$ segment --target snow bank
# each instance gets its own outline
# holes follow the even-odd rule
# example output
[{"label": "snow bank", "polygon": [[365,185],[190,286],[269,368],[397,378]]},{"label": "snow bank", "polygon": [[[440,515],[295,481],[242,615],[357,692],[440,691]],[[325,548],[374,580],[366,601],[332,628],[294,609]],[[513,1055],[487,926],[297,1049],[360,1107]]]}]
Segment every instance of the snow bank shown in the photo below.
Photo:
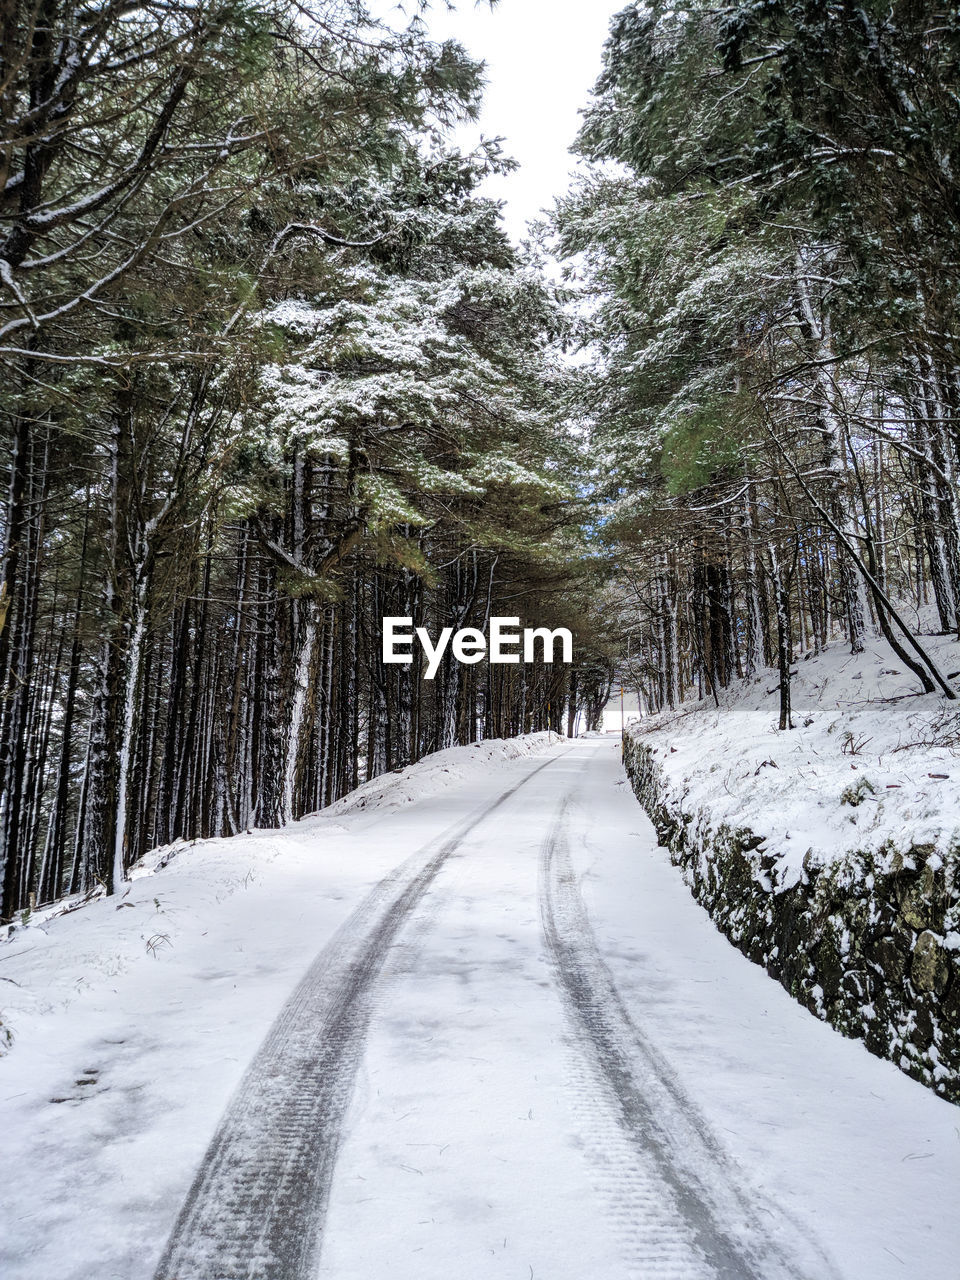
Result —
[{"label": "snow bank", "polygon": [[[886,644],[878,639],[857,657],[837,642],[819,656],[799,663],[793,684],[794,730],[779,733],[775,672],[764,672],[754,683],[721,692],[719,711],[710,700],[632,726],[657,756],[672,789],[682,793],[688,809],[708,808],[715,822],[735,822],[763,833],[768,852],[777,859],[780,887],[800,877],[804,863],[825,865],[847,850],[881,851],[886,845],[933,844],[947,850],[960,832],[960,707],[936,695],[914,696],[917,679],[901,669]],[[960,669],[960,645],[952,638],[933,637],[924,639],[947,673]]]},{"label": "snow bank", "polygon": [[[0,1056],[10,1047],[22,1022],[43,1011],[72,1004],[79,994],[173,948],[185,913],[195,925],[207,910],[214,912],[236,892],[259,886],[264,880],[297,874],[309,863],[338,867],[337,858],[358,826],[357,818],[426,801],[463,782],[477,783],[520,758],[544,752],[561,739],[546,732],[439,751],[411,766],[370,780],[330,807],[281,829],[262,829],[233,837],[177,843],[152,850],[131,869],[128,884],[119,895],[107,899],[100,891],[84,897],[76,896],[23,916],[21,921],[0,930]],[[30,954],[24,971],[14,962]],[[351,846],[351,868],[357,858]]]},{"label": "snow bank", "polygon": [[371,779],[322,812],[326,815],[350,813],[373,806],[397,808],[414,802],[429,794],[436,794],[455,784],[475,776],[482,776],[497,762],[517,759],[542,752],[561,740],[557,734],[547,731],[508,739],[489,739],[467,746],[457,746],[434,753],[417,763]]},{"label": "snow bank", "polygon": [[[936,695],[914,696],[915,677],[900,670],[884,642],[876,641],[855,657],[839,644],[799,664],[793,690],[795,730],[779,732],[775,674],[724,692],[719,710],[712,700],[630,725],[626,756],[634,787],[697,897],[732,941],[775,976],[812,1011],[952,1099],[960,1101],[960,707]],[[953,638],[933,637],[926,640],[947,673],[960,669],[960,646]]]}]

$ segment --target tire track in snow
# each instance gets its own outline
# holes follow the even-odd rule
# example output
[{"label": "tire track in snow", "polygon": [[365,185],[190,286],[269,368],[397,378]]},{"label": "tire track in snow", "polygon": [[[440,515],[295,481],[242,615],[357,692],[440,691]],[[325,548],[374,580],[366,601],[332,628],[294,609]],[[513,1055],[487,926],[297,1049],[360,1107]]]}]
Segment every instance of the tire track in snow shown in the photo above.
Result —
[{"label": "tire track in snow", "polygon": [[373,989],[391,945],[449,857],[474,829],[559,756],[551,756],[484,808],[467,817],[407,860],[375,886],[310,967],[279,1014],[227,1108],[196,1175],[154,1275],[154,1280],[314,1280],[319,1262],[323,1225],[338,1149],[343,1118],[350,1099],[371,1014]]},{"label": "tire track in snow", "polygon": [[[721,1280],[832,1280],[838,1272],[817,1244],[781,1211],[740,1189],[735,1169],[662,1056],[632,1022],[596,944],[573,868],[567,832],[568,795],[542,847],[540,870],[541,915],[544,934],[581,1062],[573,1072],[576,1105],[593,1118],[601,1101],[609,1121],[595,1121],[603,1138],[601,1169],[617,1217],[629,1238],[629,1261],[646,1280],[703,1273]],[[619,1142],[608,1130],[611,1115],[619,1132]]]},{"label": "tire track in snow", "polygon": [[596,1072],[578,1042],[568,1036],[564,1056],[566,1085],[583,1149],[591,1167],[593,1184],[618,1242],[628,1280],[713,1280],[713,1274],[670,1196],[666,1194],[655,1163],[639,1159],[631,1136],[621,1123],[602,1083],[599,1087]]}]

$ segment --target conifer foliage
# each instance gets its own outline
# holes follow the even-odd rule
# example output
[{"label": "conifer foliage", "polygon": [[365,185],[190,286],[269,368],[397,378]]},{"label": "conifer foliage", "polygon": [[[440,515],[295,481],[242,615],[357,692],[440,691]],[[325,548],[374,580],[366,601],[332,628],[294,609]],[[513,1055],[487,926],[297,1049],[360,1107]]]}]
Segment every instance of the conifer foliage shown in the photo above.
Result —
[{"label": "conifer foliage", "polygon": [[908,3],[662,3],[632,4],[614,18],[601,77],[578,139],[589,170],[577,189],[558,204],[555,231],[587,296],[583,339],[598,355],[580,378],[577,404],[590,425],[603,537],[619,557],[619,604],[629,636],[630,666],[643,706],[674,707],[691,688],[705,698],[769,665],[779,669],[780,728],[791,728],[790,675],[793,660],[843,636],[857,653],[869,631],[883,632],[895,663],[913,671],[917,689],[958,697],[919,636],[919,611],[930,601],[944,633],[960,627],[960,512],[957,507],[960,232],[960,21],[954,6]]},{"label": "conifer foliage", "polygon": [[401,33],[377,24],[355,0],[322,0],[312,8],[279,0],[77,4],[69,0],[11,0],[0,33],[0,421],[9,457],[0,584],[0,814],[3,917],[71,891],[117,890],[133,860],[157,843],[281,824],[330,802],[363,779],[459,741],[555,726],[576,697],[593,705],[607,671],[602,654],[587,653],[579,680],[565,666],[465,667],[448,660],[432,683],[416,667],[381,665],[380,618],[399,614],[427,627],[481,625],[493,613],[578,627],[581,591],[566,565],[580,559],[570,450],[557,424],[556,303],[533,267],[520,261],[476,187],[484,173],[505,163],[493,143],[466,157],[443,146],[443,126],[475,110],[481,69],[457,45],[431,43],[418,21]]}]

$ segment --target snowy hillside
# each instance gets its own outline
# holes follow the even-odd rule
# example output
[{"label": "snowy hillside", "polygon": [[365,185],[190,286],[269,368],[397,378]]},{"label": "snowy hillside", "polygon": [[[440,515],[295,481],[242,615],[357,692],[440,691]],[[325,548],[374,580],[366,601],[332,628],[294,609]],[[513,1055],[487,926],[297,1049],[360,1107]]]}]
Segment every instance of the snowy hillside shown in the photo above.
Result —
[{"label": "snowy hillside", "polygon": [[[0,1055],[44,1025],[44,1016],[54,1011],[84,1020],[89,1002],[118,975],[129,973],[133,982],[156,977],[151,962],[163,957],[166,982],[184,965],[191,969],[197,958],[192,948],[182,953],[184,932],[212,956],[220,945],[241,950],[247,929],[268,952],[292,942],[309,959],[315,936],[309,929],[301,939],[289,917],[288,895],[302,896],[335,919],[338,902],[348,902],[402,856],[402,846],[355,850],[356,837],[370,822],[363,812],[370,806],[377,817],[437,796],[442,809],[442,794],[452,787],[477,784],[506,763],[544,752],[558,737],[544,732],[513,739],[497,739],[435,753],[418,764],[369,781],[320,814],[303,819],[288,830],[260,830],[236,837],[174,844],[153,850],[130,871],[130,883],[117,897],[105,898],[101,891],[67,898],[51,907],[22,915],[21,922],[0,927]],[[225,909],[224,904],[238,894],[247,907]],[[265,925],[269,920],[280,928],[276,938]],[[217,921],[230,931],[227,937],[218,935]],[[87,1090],[97,1083],[92,1078],[77,1085]],[[239,914],[241,924],[225,924]]]},{"label": "snowy hillside", "polygon": [[[916,678],[901,670],[883,639],[874,639],[859,656],[838,640],[820,655],[799,662],[792,689],[795,729],[778,731],[776,674],[766,670],[751,683],[720,691],[720,709],[709,699],[634,724],[656,755],[672,788],[690,810],[707,809],[715,823],[732,822],[763,834],[776,885],[783,889],[800,877],[803,867],[837,861],[846,851],[880,851],[884,845],[933,844],[945,852],[960,840],[960,702],[950,703],[935,695],[916,696]],[[950,636],[925,640],[947,673],[960,669],[960,644]]]},{"label": "snowy hillside", "polygon": [[[856,657],[840,644],[798,665],[793,691],[795,730],[779,731],[770,673],[724,692],[719,709],[707,701],[631,725],[625,756],[634,787],[695,896],[726,935],[813,1012],[955,1102],[960,1093],[960,705],[931,694],[917,697],[878,641]],[[929,642],[948,673],[960,666],[960,645],[942,636]]]},{"label": "snowy hillside", "polygon": [[[35,1016],[72,1004],[77,997],[149,957],[172,957],[177,937],[177,919],[186,913],[194,922],[238,892],[280,876],[277,892],[288,892],[287,877],[310,877],[366,880],[380,872],[381,863],[373,849],[369,869],[343,857],[342,838],[364,829],[364,809],[373,809],[377,817],[419,801],[439,797],[451,787],[476,784],[507,762],[546,752],[559,738],[549,731],[511,739],[495,739],[433,753],[417,764],[370,780],[321,813],[310,815],[288,829],[260,830],[236,837],[181,843],[153,850],[131,870],[129,887],[114,899],[97,895],[65,899],[54,906],[22,917],[25,922],[0,928],[0,964],[29,953],[33,956],[28,966],[43,995],[22,994],[22,988],[0,989],[0,1018],[11,1038]],[[398,850],[386,850],[388,864],[400,857]]]}]

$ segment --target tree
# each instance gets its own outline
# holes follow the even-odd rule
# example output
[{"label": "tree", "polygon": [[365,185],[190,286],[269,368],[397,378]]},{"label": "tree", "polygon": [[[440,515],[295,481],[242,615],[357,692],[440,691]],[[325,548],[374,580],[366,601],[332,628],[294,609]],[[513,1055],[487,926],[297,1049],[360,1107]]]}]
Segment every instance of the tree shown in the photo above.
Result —
[{"label": "tree", "polygon": [[[952,217],[949,167],[956,144],[955,18],[915,6],[654,4],[627,8],[613,20],[601,77],[577,144],[593,168],[572,196],[559,202],[554,224],[574,277],[592,297],[582,333],[598,357],[580,382],[579,409],[588,419],[603,478],[596,492],[605,505],[600,537],[631,563],[625,584],[640,604],[641,669],[657,675],[643,691],[649,706],[675,705],[684,684],[709,696],[776,653],[785,728],[789,723],[789,669],[795,645],[822,647],[840,622],[855,653],[876,624],[923,688],[956,697],[893,599],[904,590],[922,598],[932,582],[942,627],[956,626],[956,445],[952,396],[954,256],[939,234]],[[890,547],[906,550],[894,568]]]},{"label": "tree", "polygon": [[470,157],[444,148],[443,126],[475,108],[480,70],[455,45],[431,45],[419,24],[394,34],[347,0],[312,11],[258,2],[137,10],[21,6],[6,39],[3,346],[6,375],[3,415],[13,463],[5,518],[0,755],[5,917],[68,891],[117,891],[131,863],[154,844],[281,823],[333,801],[362,779],[452,742],[560,724],[570,695],[568,671],[541,662],[519,671],[445,663],[435,682],[380,662],[380,621],[386,613],[481,626],[492,612],[576,611],[562,565],[578,541],[579,506],[561,474],[577,455],[557,415],[559,308],[533,265],[520,261],[476,185],[488,168],[507,164],[492,143]]}]

